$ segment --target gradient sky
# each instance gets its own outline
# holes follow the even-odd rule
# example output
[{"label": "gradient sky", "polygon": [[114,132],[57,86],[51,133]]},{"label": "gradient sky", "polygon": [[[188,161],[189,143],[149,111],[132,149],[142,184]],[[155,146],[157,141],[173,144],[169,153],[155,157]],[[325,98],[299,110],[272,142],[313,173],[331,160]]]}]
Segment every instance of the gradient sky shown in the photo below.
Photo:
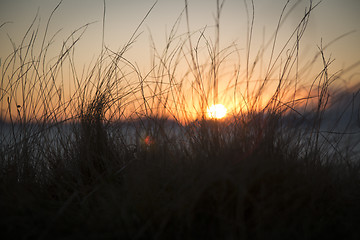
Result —
[{"label": "gradient sky", "polygon": [[[335,61],[333,65],[333,72],[347,68],[360,61],[360,0],[323,0],[313,12],[307,29],[302,42],[302,59],[314,56],[321,41],[326,45],[346,33],[353,32],[332,44],[326,51],[327,57],[331,56]],[[101,47],[102,31],[103,0],[64,0],[54,15],[49,27],[49,36],[61,29],[55,40],[55,44],[61,45],[62,41],[75,29],[93,21],[87,30],[80,43],[76,48],[78,64],[87,64],[91,58],[98,56]],[[5,22],[11,22],[0,28],[0,58],[4,59],[12,50],[9,36],[16,43],[20,43],[22,37],[39,10],[41,30],[45,27],[48,17],[59,1],[55,0],[0,0],[0,25]],[[158,0],[153,10],[138,31],[142,33],[133,47],[127,52],[125,57],[145,69],[150,60],[150,35],[152,36],[158,49],[163,49],[167,35],[184,8],[184,0]],[[106,0],[105,44],[112,49],[117,50],[127,42],[136,28],[153,4],[153,0]],[[235,42],[239,45],[239,50],[244,49],[246,45],[247,19],[243,0],[226,0],[220,20],[220,47],[225,47]],[[255,8],[255,17],[253,41],[254,49],[261,44],[264,34],[266,40],[273,34],[282,9],[287,0],[254,0]],[[214,15],[216,11],[216,0],[188,0],[191,32],[207,27],[206,33],[209,39],[214,40]],[[281,28],[278,39],[280,45],[285,42],[302,17],[309,2],[308,0],[298,1],[290,1],[290,6],[300,2]],[[347,83],[360,83],[360,67],[356,66],[347,74]],[[186,32],[186,22],[184,16],[178,30],[179,35]],[[249,6],[251,1],[247,1]]]},{"label": "gradient sky", "polygon": [[[328,43],[342,34],[355,30],[356,32],[334,44],[331,51],[338,63],[348,65],[360,59],[360,0],[323,0],[319,7],[313,13],[304,41],[306,46],[316,46],[322,37],[324,43]],[[83,46],[88,51],[90,46],[94,49],[101,44],[101,24],[103,9],[103,0],[64,0],[55,16],[50,28],[54,32],[62,27],[62,34],[59,38],[67,36],[71,31],[84,24],[96,21],[89,29],[85,36]],[[107,11],[105,32],[107,45],[116,48],[121,47],[127,40],[143,17],[154,2],[150,0],[106,0]],[[44,25],[52,9],[57,5],[58,1],[52,0],[0,0],[0,23],[8,21],[13,22],[0,29],[1,52],[4,52],[9,45],[5,44],[8,40],[6,34],[10,35],[15,41],[21,37],[39,9],[39,15]],[[141,29],[144,33],[139,40],[141,42],[139,48],[148,48],[149,30],[158,44],[165,40],[166,32],[169,32],[176,19],[183,9],[184,1],[180,0],[159,0],[157,4]],[[243,1],[239,0],[227,0],[222,13],[221,24],[221,42],[224,46],[234,41],[244,42],[243,36],[246,31],[246,19]],[[273,31],[281,10],[286,0],[255,0],[255,36],[261,36],[264,26],[269,36]],[[206,26],[213,26],[213,17],[215,10],[216,1],[202,0],[189,0],[191,29],[196,30]],[[296,26],[298,19],[303,13],[308,1],[303,1],[288,22],[289,28]]]},{"label": "gradient sky", "polygon": [[[322,37],[324,43],[330,42],[342,34],[352,31],[358,31],[337,42],[330,50],[338,63],[347,65],[360,59],[360,0],[324,0],[314,12],[311,19],[305,39],[305,45],[316,46]],[[63,37],[83,24],[96,21],[89,29],[84,40],[84,48],[88,49],[89,44],[94,50],[101,40],[101,24],[103,9],[103,1],[97,0],[64,0],[55,16],[50,28],[54,32],[62,27]],[[107,44],[116,48],[122,46],[127,40],[143,17],[152,5],[154,1],[146,0],[106,0],[107,11],[105,32]],[[0,23],[8,21],[13,22],[1,28],[1,53],[7,45],[3,43],[7,41],[7,33],[16,40],[21,37],[39,9],[39,15],[44,25],[52,9],[57,5],[58,1],[52,0],[0,0]],[[159,0],[157,4],[141,29],[144,33],[141,37],[140,48],[149,46],[148,37],[150,31],[158,44],[165,40],[166,31],[168,32],[183,9],[184,1],[180,0]],[[221,24],[221,43],[225,45],[235,41],[244,41],[242,37],[246,31],[246,21],[243,1],[237,0],[227,0],[222,13]],[[286,0],[255,0],[255,36],[262,34],[264,26],[269,35],[273,31],[280,12]],[[200,0],[189,0],[191,29],[196,30],[206,26],[213,26],[213,17],[215,10],[216,1]],[[308,1],[303,1],[288,22],[290,28],[296,26],[297,17],[301,16]]]}]

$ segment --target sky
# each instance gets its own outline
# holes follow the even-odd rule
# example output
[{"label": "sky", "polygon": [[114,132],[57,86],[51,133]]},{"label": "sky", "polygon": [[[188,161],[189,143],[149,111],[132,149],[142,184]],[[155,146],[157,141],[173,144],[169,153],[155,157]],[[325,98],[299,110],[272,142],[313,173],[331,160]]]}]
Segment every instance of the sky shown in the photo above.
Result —
[{"label": "sky", "polygon": [[[360,47],[360,0],[323,0],[312,15],[305,39],[305,45],[318,45],[322,38],[325,43],[333,40],[345,33],[352,31],[358,31],[335,43],[331,51],[338,60],[339,64],[349,64],[359,59]],[[101,44],[103,1],[99,0],[64,0],[54,17],[50,27],[54,32],[61,28],[64,37],[78,27],[91,22],[95,22],[87,31],[84,41],[84,49],[90,46],[94,49]],[[106,0],[106,16],[105,35],[107,44],[115,48],[120,46],[126,42],[155,1],[149,0]],[[3,42],[8,42],[6,33],[15,39],[20,39],[35,16],[38,9],[42,24],[45,24],[46,20],[59,1],[51,0],[0,0],[0,23],[12,22],[0,29],[2,46],[1,51],[5,51],[3,48],[8,46]],[[183,9],[185,1],[179,0],[159,0],[140,30],[143,33],[141,37],[140,49],[149,46],[149,31],[159,44],[163,41]],[[235,41],[243,41],[242,37],[246,30],[246,21],[243,0],[227,0],[222,11],[221,22],[221,43],[225,45]],[[255,35],[261,36],[264,27],[269,34],[273,32],[283,6],[287,0],[255,0]],[[191,30],[196,30],[206,26],[213,26],[216,1],[200,0],[188,0]],[[303,13],[309,1],[303,1],[296,9],[294,14],[289,20],[289,28],[296,26],[298,19]]]},{"label": "sky", "polygon": [[[323,0],[312,16],[311,22],[309,27],[315,43],[321,37],[329,41],[344,33],[354,30],[360,32],[360,0]],[[106,0],[106,31],[109,41],[112,42],[116,40],[120,42],[129,37],[155,1],[149,0]],[[14,34],[24,32],[38,10],[43,23],[59,1],[51,0],[0,0],[0,19],[1,23],[8,21],[13,22],[1,30]],[[63,28],[68,32],[86,23],[97,21],[89,35],[93,36],[100,30],[103,12],[103,0],[64,0],[54,18],[52,25],[53,29]],[[164,35],[165,31],[170,29],[181,12],[184,6],[184,0],[159,0],[144,25],[157,35]],[[242,25],[240,22],[245,14],[243,1],[237,0],[226,0],[222,14],[222,22],[225,34],[232,40],[236,39]],[[260,29],[267,24],[269,29],[276,24],[281,10],[287,0],[255,0],[255,27]],[[215,12],[216,1],[200,0],[189,0],[191,28],[195,30],[206,25],[214,25],[213,16]],[[304,0],[296,10],[301,16],[308,1]],[[356,33],[346,41],[348,42],[358,40],[360,33]],[[288,21],[296,24],[296,19]]]},{"label": "sky", "polygon": [[[310,20],[302,41],[302,59],[311,58],[321,44],[325,46],[344,34],[349,34],[331,44],[326,50],[325,54],[335,60],[332,66],[334,72],[351,67],[360,60],[360,0],[323,0],[311,14]],[[74,30],[88,23],[92,23],[87,29],[79,44],[76,48],[77,56],[77,64],[86,65],[99,54],[102,44],[104,1],[98,0],[64,0],[53,16],[49,26],[49,37],[61,29],[55,39],[54,46],[60,45]],[[138,33],[141,33],[133,47],[126,54],[126,58],[140,66],[145,72],[148,67],[151,57],[151,46],[153,40],[157,49],[163,49],[168,35],[184,8],[184,0],[158,0],[149,15],[139,29]],[[16,43],[20,43],[24,34],[38,12],[38,22],[43,30],[52,11],[60,1],[53,0],[0,0],[0,25],[7,22],[0,30],[0,57],[2,61],[12,51],[10,39]],[[141,21],[155,2],[151,0],[105,0],[106,9],[104,35],[105,45],[111,49],[117,50],[126,44]],[[247,17],[244,2],[251,8],[251,1],[235,0],[226,0],[222,10],[220,20],[220,49],[236,43],[241,52],[245,53],[247,28]],[[252,42],[254,49],[260,46],[264,39],[269,39],[275,31],[278,19],[287,0],[254,0],[255,17]],[[206,37],[211,41],[215,41],[214,16],[216,12],[216,1],[202,0],[188,0],[190,30],[197,33],[206,26]],[[309,4],[308,0],[298,1],[294,0],[289,3],[290,7],[298,3],[279,31],[277,50],[286,41],[304,14],[306,8]],[[360,69],[357,65],[346,76],[345,82],[349,86],[360,82]],[[188,32],[184,15],[177,30],[178,35]],[[257,51],[253,50],[253,59]]]}]

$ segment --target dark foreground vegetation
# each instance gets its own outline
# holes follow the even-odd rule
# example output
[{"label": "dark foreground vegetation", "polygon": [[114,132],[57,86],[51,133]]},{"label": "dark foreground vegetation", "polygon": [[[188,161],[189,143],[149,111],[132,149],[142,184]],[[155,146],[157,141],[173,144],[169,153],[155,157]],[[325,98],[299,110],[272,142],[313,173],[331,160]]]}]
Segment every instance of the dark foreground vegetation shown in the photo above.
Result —
[{"label": "dark foreground vegetation", "polygon": [[[281,125],[277,115],[250,115],[248,121],[241,121],[234,125],[217,122],[200,122],[187,128],[184,134],[188,134],[188,142],[184,143],[161,136],[159,130],[150,143],[140,142],[137,147],[120,144],[118,136],[110,137],[105,127],[97,123],[96,114],[85,120],[77,130],[78,137],[67,141],[65,146],[33,150],[37,142],[27,142],[13,149],[2,149],[0,189],[1,235],[14,239],[167,239],[353,239],[359,238],[360,194],[359,161],[349,163],[347,158],[336,154],[328,154],[314,143],[316,136],[308,137]],[[159,127],[159,121],[153,121],[154,126]]]},{"label": "dark foreground vegetation", "polygon": [[[241,96],[246,105],[221,120],[207,119],[204,110],[212,99],[218,98],[217,87],[221,51],[215,45],[208,61],[201,65],[197,57],[200,42],[204,40],[203,31],[193,46],[190,33],[180,47],[174,43],[175,37],[171,35],[166,49],[157,56],[160,60],[145,77],[123,55],[135,39],[131,39],[123,49],[115,53],[104,46],[100,57],[82,78],[76,74],[73,58],[74,47],[83,35],[81,27],[65,41],[58,58],[47,61],[46,53],[53,39],[44,35],[40,51],[36,52],[35,44],[39,34],[32,24],[19,47],[14,43],[14,52],[2,62],[1,92],[0,153],[0,236],[4,239],[360,239],[360,203],[359,109],[358,92],[354,92],[336,111],[332,101],[338,103],[331,85],[337,77],[327,72],[331,61],[326,59],[322,46],[313,61],[322,61],[323,67],[307,89],[308,95],[300,98],[296,93],[301,86],[297,78],[291,78],[291,72],[297,77],[301,67],[297,68],[299,41],[307,24],[308,16],[314,7],[311,2],[294,33],[278,55],[272,51],[268,69],[261,83],[251,86],[253,65],[247,55],[245,72],[225,93],[235,97]],[[196,121],[185,113],[194,102],[186,103],[186,78],[190,74],[195,80],[190,85],[200,104]],[[74,92],[64,94],[65,80],[55,81],[67,61],[73,72]],[[189,71],[180,77],[175,74],[179,56],[190,59]],[[272,96],[265,105],[259,103],[265,89]],[[278,75],[275,89],[267,88],[269,80]],[[276,63],[285,52],[288,59],[277,69]],[[129,115],[126,109],[133,103],[138,107]],[[187,43],[191,52],[185,54],[182,50]],[[136,76],[131,82],[126,78],[132,74]],[[290,100],[285,97],[288,92],[294,97]],[[275,45],[277,29],[273,39]],[[183,13],[187,13],[187,4]]]}]

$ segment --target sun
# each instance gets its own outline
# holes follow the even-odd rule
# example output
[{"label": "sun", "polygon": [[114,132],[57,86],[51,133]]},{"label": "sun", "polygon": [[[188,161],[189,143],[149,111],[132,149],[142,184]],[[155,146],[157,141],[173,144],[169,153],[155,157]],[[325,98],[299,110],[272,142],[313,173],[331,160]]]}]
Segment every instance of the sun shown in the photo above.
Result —
[{"label": "sun", "polygon": [[220,119],[226,116],[227,110],[222,104],[218,104],[210,106],[207,110],[208,117],[214,119]]}]

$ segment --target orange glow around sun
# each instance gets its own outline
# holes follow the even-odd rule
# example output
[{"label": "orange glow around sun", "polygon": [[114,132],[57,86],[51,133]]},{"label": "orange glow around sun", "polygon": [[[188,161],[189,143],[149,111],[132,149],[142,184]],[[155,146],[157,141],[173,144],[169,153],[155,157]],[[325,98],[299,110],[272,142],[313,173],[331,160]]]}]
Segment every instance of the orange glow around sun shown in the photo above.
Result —
[{"label": "orange glow around sun", "polygon": [[210,106],[207,110],[208,117],[214,119],[220,119],[226,116],[227,110],[222,104],[218,104]]}]

